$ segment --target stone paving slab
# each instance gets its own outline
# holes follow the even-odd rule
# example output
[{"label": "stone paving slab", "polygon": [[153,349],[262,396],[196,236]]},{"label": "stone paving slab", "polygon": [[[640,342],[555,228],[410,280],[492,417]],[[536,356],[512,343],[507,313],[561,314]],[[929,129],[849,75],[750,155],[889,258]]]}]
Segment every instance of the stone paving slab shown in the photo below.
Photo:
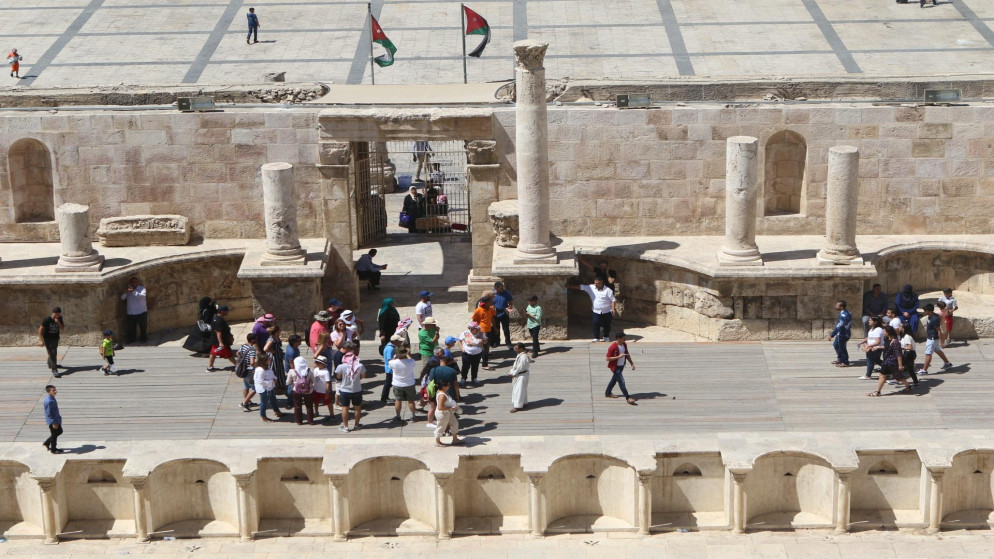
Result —
[{"label": "stone paving slab", "polygon": [[[746,9],[738,0],[477,0],[467,3],[489,21],[493,39],[480,59],[468,59],[467,72],[470,83],[513,79],[512,42],[528,37],[550,42],[546,65],[549,78],[598,79],[730,78],[734,77],[919,76],[992,73],[989,60],[994,51],[994,7],[986,0],[958,0],[920,9],[916,3],[874,2],[836,2],[828,0],[752,0]],[[196,83],[257,83],[264,72],[285,70],[290,80],[359,84],[372,82],[365,2],[353,0],[269,0],[255,3],[242,0],[175,0],[152,2],[117,0],[0,0],[0,13],[4,14],[3,40],[23,54],[22,79],[3,86],[38,87]],[[377,84],[450,84],[464,81],[459,3],[427,0],[372,1],[372,11],[398,50],[394,66],[376,69]],[[262,24],[258,44],[245,45],[247,7],[255,5]],[[476,47],[478,35],[467,38],[468,49]]]}]

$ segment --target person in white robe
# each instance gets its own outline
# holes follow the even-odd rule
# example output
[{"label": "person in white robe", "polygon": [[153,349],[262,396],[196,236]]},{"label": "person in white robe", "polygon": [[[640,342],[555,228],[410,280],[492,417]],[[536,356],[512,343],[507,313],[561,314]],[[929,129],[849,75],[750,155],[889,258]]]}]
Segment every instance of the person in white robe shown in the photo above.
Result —
[{"label": "person in white robe", "polygon": [[515,343],[514,348],[517,355],[514,364],[508,373],[512,379],[512,406],[511,413],[515,413],[523,409],[527,403],[527,390],[530,372],[529,370],[532,360],[527,354],[524,343]]}]

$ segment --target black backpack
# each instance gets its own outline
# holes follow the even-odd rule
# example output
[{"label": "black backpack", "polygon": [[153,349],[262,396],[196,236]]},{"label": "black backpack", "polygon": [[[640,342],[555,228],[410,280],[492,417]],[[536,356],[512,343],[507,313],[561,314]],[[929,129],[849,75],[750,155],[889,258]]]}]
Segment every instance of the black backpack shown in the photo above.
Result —
[{"label": "black backpack", "polygon": [[239,378],[245,378],[249,375],[250,369],[250,364],[248,356],[249,351],[243,351],[239,350],[235,368],[235,376]]}]

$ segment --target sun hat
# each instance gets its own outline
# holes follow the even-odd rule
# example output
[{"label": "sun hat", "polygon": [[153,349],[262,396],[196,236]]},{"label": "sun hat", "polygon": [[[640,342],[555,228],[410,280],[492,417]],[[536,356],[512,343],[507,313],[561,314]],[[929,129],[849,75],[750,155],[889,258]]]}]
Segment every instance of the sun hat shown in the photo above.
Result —
[{"label": "sun hat", "polygon": [[411,353],[410,352],[409,348],[405,347],[399,347],[397,351],[397,355],[402,356],[407,356]]},{"label": "sun hat", "polygon": [[393,342],[403,342],[405,338],[397,334],[395,334],[391,336],[390,341]]},{"label": "sun hat", "polygon": [[271,322],[275,320],[275,316],[270,313],[268,313],[258,318],[255,322],[259,323],[264,322]]},{"label": "sun hat", "polygon": [[467,324],[467,328],[471,328],[470,329],[479,327],[479,325],[476,321],[472,321]]},{"label": "sun hat", "polygon": [[315,320],[320,321],[327,321],[331,319],[331,315],[327,311],[323,310],[319,312],[315,315],[314,316]]},{"label": "sun hat", "polygon": [[327,364],[327,359],[324,355],[320,355],[315,358],[315,362],[319,362],[325,364]]},{"label": "sun hat", "polygon": [[434,317],[429,316],[423,320],[423,324],[427,325],[429,324],[433,325],[437,325],[437,323]]}]

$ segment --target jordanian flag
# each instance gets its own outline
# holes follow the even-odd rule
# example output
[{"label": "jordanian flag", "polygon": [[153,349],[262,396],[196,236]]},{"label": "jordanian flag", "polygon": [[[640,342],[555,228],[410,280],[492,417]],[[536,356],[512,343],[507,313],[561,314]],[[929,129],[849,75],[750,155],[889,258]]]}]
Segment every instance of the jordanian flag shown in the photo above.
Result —
[{"label": "jordanian flag", "polygon": [[386,50],[386,54],[375,57],[373,60],[379,67],[386,67],[394,64],[394,55],[398,49],[394,45],[388,38],[374,17],[370,14],[371,29],[373,42],[377,43]]},{"label": "jordanian flag", "polygon": [[491,37],[490,27],[488,23],[484,18],[474,11],[467,7],[463,6],[465,12],[466,22],[466,26],[465,35],[484,35],[482,42],[467,56],[480,58]]}]

